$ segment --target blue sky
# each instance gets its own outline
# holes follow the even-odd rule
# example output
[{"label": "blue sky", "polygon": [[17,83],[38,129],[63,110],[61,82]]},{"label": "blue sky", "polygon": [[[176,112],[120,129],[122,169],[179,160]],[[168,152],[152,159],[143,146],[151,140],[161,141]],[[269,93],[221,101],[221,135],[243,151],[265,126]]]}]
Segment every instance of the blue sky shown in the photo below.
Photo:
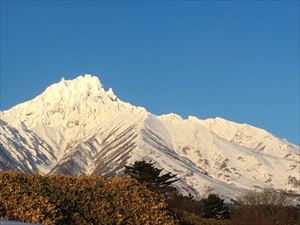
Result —
[{"label": "blue sky", "polygon": [[278,136],[299,144],[299,81],[299,1],[293,1],[155,1],[151,2],[123,1],[106,2],[102,1],[1,1],[1,94],[0,109],[5,110],[18,103],[31,99],[40,93],[49,85],[60,80],[62,76],[69,80],[80,74],[91,73],[99,76],[106,89],[112,87],[119,98],[135,105],[143,106],[155,114],[174,112],[184,117],[191,115],[206,118],[218,116],[238,122],[247,123],[266,129]]}]

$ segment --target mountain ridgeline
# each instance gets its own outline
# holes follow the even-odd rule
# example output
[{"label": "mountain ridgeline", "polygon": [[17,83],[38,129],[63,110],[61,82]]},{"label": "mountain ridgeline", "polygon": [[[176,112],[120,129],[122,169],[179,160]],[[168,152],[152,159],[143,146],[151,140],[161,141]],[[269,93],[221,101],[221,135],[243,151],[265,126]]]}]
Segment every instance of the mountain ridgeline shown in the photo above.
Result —
[{"label": "mountain ridgeline", "polygon": [[112,89],[105,90],[97,77],[89,75],[84,75],[71,80],[63,80],[50,86],[40,95],[29,101],[17,105],[9,110],[0,112],[0,170],[20,170],[27,173],[74,175],[94,175],[111,176],[122,174],[125,167],[138,160],[146,160],[152,162],[166,173],[177,174],[178,181],[174,183],[183,193],[199,196],[211,192],[217,193],[226,198],[233,198],[239,193],[247,189],[260,188],[271,188],[299,192],[300,182],[299,178],[300,162],[299,146],[294,145],[278,138],[266,131],[247,124],[240,124],[220,118],[202,120],[196,117],[190,116],[186,120],[175,114],[169,114],[157,116],[152,114],[142,107],[137,107],[122,101],[113,93]]}]

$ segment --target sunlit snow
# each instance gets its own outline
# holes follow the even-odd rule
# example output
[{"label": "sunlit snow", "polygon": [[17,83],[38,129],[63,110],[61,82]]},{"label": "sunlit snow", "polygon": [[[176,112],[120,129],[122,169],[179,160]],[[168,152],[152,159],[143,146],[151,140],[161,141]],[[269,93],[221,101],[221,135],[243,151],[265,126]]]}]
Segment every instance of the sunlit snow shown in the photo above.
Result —
[{"label": "sunlit snow", "polygon": [[228,198],[233,198],[239,193],[246,189],[259,188],[270,188],[289,190],[299,192],[299,175],[300,165],[299,147],[278,138],[264,130],[245,124],[240,124],[219,118],[203,120],[192,116],[184,119],[175,114],[155,116],[142,107],[137,107],[122,101],[113,93],[112,89],[106,91],[97,77],[89,75],[84,75],[72,80],[63,79],[59,82],[48,87],[42,94],[31,100],[16,106],[9,110],[0,112],[0,169],[4,170],[13,169],[19,169],[26,172],[53,173],[60,173],[69,175],[82,174],[99,174],[108,176],[120,174],[125,165],[140,159],[151,160],[166,171],[177,174],[180,179],[176,184],[184,192],[199,196],[212,192],[216,192]]}]

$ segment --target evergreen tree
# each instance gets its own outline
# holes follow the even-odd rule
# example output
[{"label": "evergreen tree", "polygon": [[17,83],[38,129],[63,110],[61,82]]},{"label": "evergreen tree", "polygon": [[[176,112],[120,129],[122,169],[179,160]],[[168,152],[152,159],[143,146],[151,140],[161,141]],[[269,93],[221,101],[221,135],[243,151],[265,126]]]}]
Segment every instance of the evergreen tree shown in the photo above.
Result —
[{"label": "evergreen tree", "polygon": [[145,160],[140,160],[142,161],[138,161],[134,162],[134,164],[129,166],[125,166],[125,170],[124,173],[134,179],[152,189],[165,188],[169,187],[173,182],[177,181],[176,175],[172,174],[169,172],[162,175],[160,175],[163,169],[159,169],[154,166],[154,163],[150,162],[146,162]]},{"label": "evergreen tree", "polygon": [[226,219],[228,219],[230,216],[230,212],[228,207],[224,204],[224,200],[214,194],[210,194],[206,199],[202,199],[201,201],[203,205],[202,216],[205,218]]}]

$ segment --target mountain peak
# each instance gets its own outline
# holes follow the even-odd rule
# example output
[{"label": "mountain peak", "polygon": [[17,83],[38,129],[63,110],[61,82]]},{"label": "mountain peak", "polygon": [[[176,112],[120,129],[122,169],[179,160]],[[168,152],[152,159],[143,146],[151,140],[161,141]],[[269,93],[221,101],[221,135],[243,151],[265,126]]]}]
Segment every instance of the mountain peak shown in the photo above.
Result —
[{"label": "mountain peak", "polygon": [[208,190],[233,198],[237,193],[242,191],[246,188],[258,187],[263,188],[271,186],[278,189],[295,190],[299,194],[299,147],[290,144],[277,138],[263,130],[249,125],[240,124],[220,118],[202,120],[194,116],[189,116],[186,120],[174,113],[158,116],[149,113],[146,109],[134,106],[118,99],[111,88],[105,91],[98,77],[87,74],[79,76],[72,80],[66,80],[62,78],[59,82],[48,87],[42,94],[31,100],[20,104],[6,111],[0,113],[0,170],[7,169],[20,169],[25,172],[60,173],[67,175],[88,174],[111,175],[118,174],[125,166],[137,160],[147,159],[152,161],[167,172],[176,173],[180,179],[177,184],[184,192],[193,194],[202,193],[208,193]]},{"label": "mountain peak", "polygon": [[116,96],[110,87],[106,92],[98,77],[88,74],[84,75],[81,75],[71,80],[66,80],[63,78],[57,83],[51,85],[44,90],[40,95],[33,99],[15,106],[13,108],[3,112],[1,116],[8,121],[23,121],[29,127],[39,126],[38,121],[47,126],[61,126],[70,124],[71,121],[80,119],[83,123],[92,118],[99,121],[110,116],[103,116],[108,114],[111,116],[116,113],[125,111],[136,112],[147,112],[143,107],[136,107],[128,103],[122,101]]},{"label": "mountain peak", "polygon": [[84,95],[90,96],[91,95],[98,95],[105,92],[103,86],[98,78],[98,77],[87,74],[85,75],[81,75],[72,80],[65,80],[63,77],[60,82],[54,84],[49,86],[42,94],[44,98],[48,98],[52,99],[59,98],[63,95],[64,96],[71,96],[69,95],[76,97]]},{"label": "mountain peak", "polygon": [[59,82],[70,83],[80,83],[82,85],[96,86],[102,88],[104,88],[103,87],[98,77],[90,74],[83,74],[85,75],[80,75],[75,78],[71,80],[65,80],[63,77],[62,80]]}]

